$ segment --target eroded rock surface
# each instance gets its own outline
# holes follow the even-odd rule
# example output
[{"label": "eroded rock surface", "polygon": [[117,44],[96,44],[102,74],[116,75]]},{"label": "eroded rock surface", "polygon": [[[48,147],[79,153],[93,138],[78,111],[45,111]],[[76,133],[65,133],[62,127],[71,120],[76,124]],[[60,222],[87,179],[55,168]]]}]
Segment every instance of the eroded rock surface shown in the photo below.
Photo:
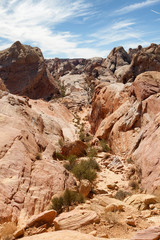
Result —
[{"label": "eroded rock surface", "polygon": [[40,49],[36,47],[32,47],[27,45],[23,45],[17,41],[9,48],[0,52],[0,76],[6,88],[10,92],[14,94],[23,95],[27,96],[34,99],[43,98],[47,99],[58,95],[59,91],[55,81],[46,67],[42,53]]},{"label": "eroded rock surface", "polygon": [[[17,222],[19,216],[19,221],[22,222],[30,216],[41,212],[48,208],[49,203],[53,195],[59,191],[63,191],[65,188],[70,187],[75,183],[69,173],[65,170],[61,164],[53,159],[53,155],[58,139],[68,139],[72,140],[75,136],[74,129],[72,122],[72,116],[64,106],[43,102],[42,100],[30,101],[26,98],[20,97],[1,91],[0,108],[0,130],[1,134],[0,143],[0,178],[1,182],[0,191],[0,219],[1,223],[7,221],[13,221]],[[66,133],[70,131],[70,135]]]},{"label": "eroded rock surface", "polygon": [[95,135],[95,139],[106,139],[110,147],[115,154],[119,154],[126,157],[132,157],[137,165],[142,186],[148,193],[155,193],[160,196],[159,193],[159,188],[160,184],[158,175],[159,169],[159,149],[157,144],[159,144],[159,121],[160,99],[159,92],[160,94],[159,80],[160,76],[159,72],[153,71],[148,71],[148,72],[140,74],[136,79],[134,83],[123,84],[121,83],[108,84],[104,83],[99,85],[96,87],[92,105],[92,111],[90,119],[92,130]]}]

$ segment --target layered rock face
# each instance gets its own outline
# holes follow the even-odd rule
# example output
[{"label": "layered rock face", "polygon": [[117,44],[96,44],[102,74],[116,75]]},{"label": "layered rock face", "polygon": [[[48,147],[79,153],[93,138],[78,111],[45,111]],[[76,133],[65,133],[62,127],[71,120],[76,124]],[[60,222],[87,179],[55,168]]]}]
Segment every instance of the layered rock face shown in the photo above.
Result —
[{"label": "layered rock face", "polygon": [[159,177],[159,156],[160,154],[158,145],[160,140],[159,128],[160,108],[160,73],[155,71],[147,72],[138,75],[133,84],[124,84],[120,83],[110,84],[101,84],[96,87],[93,99],[91,118],[91,124],[93,133],[95,133],[95,138],[103,139],[107,140],[113,152],[117,154],[120,154],[126,157],[132,157],[137,165],[139,170],[140,178],[142,182],[142,186],[147,192],[152,193],[150,192],[160,195],[159,188],[160,184]]},{"label": "layered rock face", "polygon": [[36,47],[31,47],[27,45],[23,45],[19,42],[15,42],[11,47],[3,51],[0,51],[0,76],[6,88],[10,92],[14,94],[23,95],[27,96],[34,99],[43,98],[47,99],[52,97],[58,95],[59,93],[58,89],[54,80],[50,73],[46,67],[42,53],[40,49]]},{"label": "layered rock face", "polygon": [[0,179],[1,183],[0,188],[0,222],[11,221],[17,222],[18,220],[22,223],[30,216],[38,213],[49,207],[49,203],[53,195],[56,193],[74,185],[74,180],[61,164],[53,159],[53,155],[58,139],[66,139],[73,141],[75,137],[74,127],[72,123],[72,115],[65,107],[57,104],[45,102],[41,100],[30,100],[26,98],[16,96],[0,90],[0,130],[1,134],[0,143]]}]

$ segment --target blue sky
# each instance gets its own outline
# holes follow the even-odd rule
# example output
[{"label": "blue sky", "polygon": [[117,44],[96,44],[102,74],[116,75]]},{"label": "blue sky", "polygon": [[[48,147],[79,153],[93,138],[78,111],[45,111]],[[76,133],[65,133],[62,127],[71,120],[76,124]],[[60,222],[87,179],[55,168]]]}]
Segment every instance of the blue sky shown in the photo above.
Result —
[{"label": "blue sky", "polygon": [[134,0],[0,0],[0,51],[8,47],[14,42],[18,40],[25,44],[27,44],[40,47],[45,58],[52,58],[56,57],[65,58],[72,58],[81,57],[88,58],[97,56],[102,57],[106,57],[113,48],[119,46],[123,46],[126,50],[142,45],[143,47],[148,46],[152,43],[160,44],[160,0],[144,0],[140,1]]}]

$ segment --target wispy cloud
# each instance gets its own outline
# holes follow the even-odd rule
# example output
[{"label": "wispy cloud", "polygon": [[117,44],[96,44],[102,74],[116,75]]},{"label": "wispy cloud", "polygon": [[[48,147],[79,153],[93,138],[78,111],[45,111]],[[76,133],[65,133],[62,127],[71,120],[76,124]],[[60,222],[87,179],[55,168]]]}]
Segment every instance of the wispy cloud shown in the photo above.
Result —
[{"label": "wispy cloud", "polygon": [[56,56],[62,54],[66,57],[77,57],[77,56],[81,57],[85,56],[91,57],[95,54],[103,54],[97,50],[92,49],[88,48],[80,48],[77,36],[73,34],[68,31],[57,31],[56,28],[58,24],[68,21],[74,21],[75,18],[82,17],[87,17],[87,18],[93,14],[92,9],[92,5],[83,0],[56,0],[52,1],[48,0],[41,0],[37,1],[33,0],[1,0],[0,5],[0,29],[1,39],[7,40],[8,44],[1,42],[1,49],[5,46],[7,47],[15,41],[19,40],[23,43],[28,43],[39,46],[44,53]]},{"label": "wispy cloud", "polygon": [[137,29],[137,23],[133,20],[127,19],[125,20],[118,21],[110,25],[109,25],[104,29],[99,30],[99,31],[94,34],[92,34],[92,36],[98,44],[96,44],[100,47],[102,46],[106,46],[106,47],[110,45],[116,46],[117,44],[115,43],[119,43],[123,42],[123,45],[126,50],[129,48],[134,48],[138,46],[139,45],[145,46],[149,45],[149,42],[144,40],[143,38],[145,34]]},{"label": "wispy cloud", "polygon": [[151,11],[157,14],[160,14],[160,12],[158,12],[154,10],[151,9]]},{"label": "wispy cloud", "polygon": [[160,0],[147,0],[142,2],[129,5],[126,6],[115,11],[114,14],[116,14],[120,15],[128,13],[142,8],[154,5],[155,4],[160,2]]}]

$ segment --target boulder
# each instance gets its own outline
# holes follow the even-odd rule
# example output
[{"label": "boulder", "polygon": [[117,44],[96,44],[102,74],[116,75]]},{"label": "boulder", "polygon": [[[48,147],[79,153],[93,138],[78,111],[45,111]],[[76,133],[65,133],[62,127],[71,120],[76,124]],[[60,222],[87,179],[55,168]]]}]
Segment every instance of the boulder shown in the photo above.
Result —
[{"label": "boulder", "polygon": [[143,210],[148,209],[150,204],[154,204],[157,203],[157,199],[156,196],[147,194],[135,194],[133,195],[128,197],[123,201],[129,205],[131,205],[135,207],[139,210]]},{"label": "boulder", "polygon": [[0,77],[4,84],[6,89],[11,93],[20,95],[24,95],[34,99],[43,98],[47,99],[59,95],[59,91],[55,81],[51,75],[46,67],[44,59],[41,51],[39,48],[21,44],[18,40],[9,48],[5,50],[0,52]]},{"label": "boulder", "polygon": [[152,95],[160,92],[160,72],[153,71],[150,71],[143,73],[137,76],[133,84],[133,90],[135,94],[138,101],[142,101]]},{"label": "boulder", "polygon": [[87,225],[94,222],[99,222],[99,217],[96,212],[87,210],[73,209],[75,210],[73,210],[69,212],[60,214],[59,216],[54,219],[55,229],[58,230],[66,230],[64,229],[74,230],[79,228],[82,226]]},{"label": "boulder", "polygon": [[81,141],[77,140],[78,141],[68,143],[62,147],[61,151],[64,156],[67,156],[74,155],[78,157],[82,156],[86,153],[87,145]]},{"label": "boulder", "polygon": [[91,190],[92,186],[90,181],[86,179],[83,179],[80,181],[79,192],[80,193],[85,197],[87,197],[89,194]]},{"label": "boulder", "polygon": [[44,224],[51,225],[57,214],[58,213],[54,210],[47,210],[49,211],[45,211],[37,215],[32,216],[32,217],[27,223],[25,228],[27,228],[35,226],[38,227],[36,226],[40,226]]}]

